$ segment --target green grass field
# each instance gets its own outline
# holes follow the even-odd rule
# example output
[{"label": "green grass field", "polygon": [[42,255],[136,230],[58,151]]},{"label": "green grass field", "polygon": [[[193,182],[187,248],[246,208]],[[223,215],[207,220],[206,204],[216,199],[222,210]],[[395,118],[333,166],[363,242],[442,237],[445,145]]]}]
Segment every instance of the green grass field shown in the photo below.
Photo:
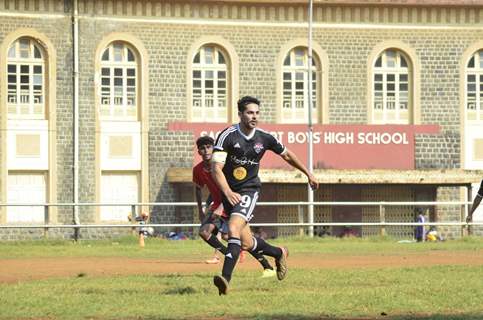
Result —
[{"label": "green grass field", "polygon": [[[163,239],[151,238],[146,239],[146,247],[139,251],[136,238],[129,236],[114,240],[86,240],[77,242],[57,240],[45,241],[0,242],[0,259],[43,257],[117,257],[148,258],[183,257],[195,255],[203,256],[212,252],[212,249],[200,240],[174,241],[168,241]],[[285,244],[290,246],[292,252],[298,254],[328,254],[332,255],[371,254],[385,252],[392,255],[411,253],[423,253],[429,251],[462,251],[483,250],[483,237],[468,237],[457,240],[433,243],[419,243],[399,244],[395,239],[378,237],[370,238],[295,238],[268,240],[275,245]]]},{"label": "green grass field", "polygon": [[[253,270],[237,270],[231,284],[229,296],[219,297],[212,283],[213,272],[171,273],[159,273],[148,275],[124,275],[107,274],[101,277],[80,274],[76,277],[21,281],[16,283],[0,283],[0,319],[246,319],[469,319],[483,319],[483,263],[460,265],[448,263],[443,265],[372,267],[365,268],[346,266],[342,268],[292,267],[286,280],[280,282],[275,279],[259,279],[260,272]],[[4,243],[0,244],[0,270],[3,261],[15,259],[19,260],[36,258],[113,257],[152,259],[187,259],[203,261],[213,251],[200,241],[172,241],[149,239],[144,249],[140,250],[134,238],[127,237],[116,241],[87,241],[76,243],[61,241]],[[433,252],[483,255],[483,238],[474,238],[438,243],[401,244],[391,239],[310,239],[296,238],[278,240],[273,242],[288,244],[291,250],[290,262],[311,257],[343,258],[417,255],[422,257]]]}]

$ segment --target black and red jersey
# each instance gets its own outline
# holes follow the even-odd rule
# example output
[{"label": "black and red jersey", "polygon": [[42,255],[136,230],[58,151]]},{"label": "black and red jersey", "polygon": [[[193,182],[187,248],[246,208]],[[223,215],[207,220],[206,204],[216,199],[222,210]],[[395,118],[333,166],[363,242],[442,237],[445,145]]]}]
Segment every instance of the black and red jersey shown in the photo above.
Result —
[{"label": "black and red jersey", "polygon": [[284,153],[286,149],[276,138],[269,133],[259,128],[255,128],[250,136],[246,136],[240,129],[238,123],[223,130],[219,135],[216,140],[214,148],[214,152],[225,152],[227,155],[223,171],[230,187],[234,191],[260,189],[261,183],[258,174],[261,159],[267,150],[280,154]]}]

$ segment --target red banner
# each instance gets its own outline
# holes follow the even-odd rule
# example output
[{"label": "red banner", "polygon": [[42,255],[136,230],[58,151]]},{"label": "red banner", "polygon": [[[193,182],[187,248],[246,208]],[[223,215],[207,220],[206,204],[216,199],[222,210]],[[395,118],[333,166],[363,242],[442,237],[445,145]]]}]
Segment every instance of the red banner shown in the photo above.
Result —
[{"label": "red banner", "polygon": [[[441,131],[439,125],[313,125],[313,158],[314,168],[343,169],[415,169],[414,140],[416,134],[437,134]],[[307,165],[308,145],[308,127],[304,125],[282,124],[262,124],[258,126],[271,133],[288,148],[295,153],[303,163]],[[221,123],[193,123],[177,122],[168,124],[168,130],[177,131],[189,131],[193,133],[194,139],[203,135],[208,135],[214,138],[225,128],[230,125]],[[279,156],[268,151],[262,161],[262,168],[266,169],[273,168],[291,168]],[[196,151],[195,141],[193,141],[194,155],[194,163],[199,161]]]}]

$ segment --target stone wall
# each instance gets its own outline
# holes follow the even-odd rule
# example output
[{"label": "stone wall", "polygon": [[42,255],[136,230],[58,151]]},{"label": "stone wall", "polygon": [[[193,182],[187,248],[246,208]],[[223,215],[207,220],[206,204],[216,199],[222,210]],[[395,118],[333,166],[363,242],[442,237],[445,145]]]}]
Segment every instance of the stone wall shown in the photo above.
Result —
[{"label": "stone wall", "polygon": [[[254,4],[184,2],[144,1],[101,1],[85,0],[80,2],[80,168],[80,202],[96,202],[96,162],[95,53],[101,40],[112,33],[125,34],[140,40],[147,52],[147,61],[149,93],[146,100],[149,117],[148,149],[145,154],[149,160],[149,201],[170,202],[179,200],[175,188],[166,181],[165,174],[169,167],[191,167],[193,137],[187,132],[171,132],[166,128],[169,122],[187,120],[187,93],[186,64],[191,46],[199,38],[205,36],[221,37],[233,46],[239,58],[239,91],[231,93],[236,97],[248,94],[259,97],[262,101],[262,121],[274,123],[277,117],[276,62],[282,47],[294,39],[307,38],[306,11],[302,6],[286,4]],[[416,169],[460,168],[461,151],[459,89],[461,56],[465,49],[483,38],[483,29],[477,26],[483,21],[483,10],[479,7],[374,7],[329,5],[316,7],[314,15],[315,25],[313,39],[328,55],[328,65],[322,65],[322,70],[328,70],[328,119],[331,124],[368,124],[367,99],[368,57],[374,48],[384,42],[399,41],[414,51],[420,64],[420,111],[422,124],[439,124],[443,133],[439,135],[420,135],[416,138],[415,161]],[[34,1],[15,1],[1,0],[0,5],[0,43],[9,34],[20,28],[31,28],[43,34],[54,44],[57,55],[56,67],[57,71],[57,142],[57,202],[73,202],[72,101],[73,94],[72,67],[71,5],[69,1],[46,0]],[[177,217],[174,208],[156,206],[152,213],[152,222],[166,223],[190,220],[186,212]],[[437,200],[459,200],[459,192],[450,188],[438,188]],[[97,222],[93,208],[80,208],[81,223]],[[72,223],[72,208],[58,208],[58,223]],[[438,209],[438,220],[456,219],[459,212],[447,209]],[[456,228],[443,228],[448,237],[459,236]],[[82,231],[83,235],[96,238],[95,231]],[[9,239],[8,231],[0,231]]]}]

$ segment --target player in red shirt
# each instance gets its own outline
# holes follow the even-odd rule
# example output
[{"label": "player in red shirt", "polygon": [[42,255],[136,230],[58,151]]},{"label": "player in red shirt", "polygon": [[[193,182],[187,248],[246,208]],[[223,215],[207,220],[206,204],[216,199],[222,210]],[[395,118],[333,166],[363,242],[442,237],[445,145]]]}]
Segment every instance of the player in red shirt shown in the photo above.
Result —
[{"label": "player in red shirt", "polygon": [[[210,136],[204,136],[197,139],[196,144],[197,144],[198,154],[202,157],[202,161],[193,168],[193,182],[196,187],[196,198],[201,225],[199,233],[200,237],[213,248],[219,251],[225,256],[227,247],[222,244],[216,236],[220,231],[226,240],[228,229],[227,221],[228,217],[223,209],[221,193],[218,187],[211,176],[211,159],[213,151],[214,141]],[[256,252],[249,252],[260,263],[264,269],[263,277],[269,277],[277,275],[272,267],[264,256]],[[209,189],[212,203],[207,204],[206,214],[204,213],[201,198],[201,190],[205,186]]]}]

